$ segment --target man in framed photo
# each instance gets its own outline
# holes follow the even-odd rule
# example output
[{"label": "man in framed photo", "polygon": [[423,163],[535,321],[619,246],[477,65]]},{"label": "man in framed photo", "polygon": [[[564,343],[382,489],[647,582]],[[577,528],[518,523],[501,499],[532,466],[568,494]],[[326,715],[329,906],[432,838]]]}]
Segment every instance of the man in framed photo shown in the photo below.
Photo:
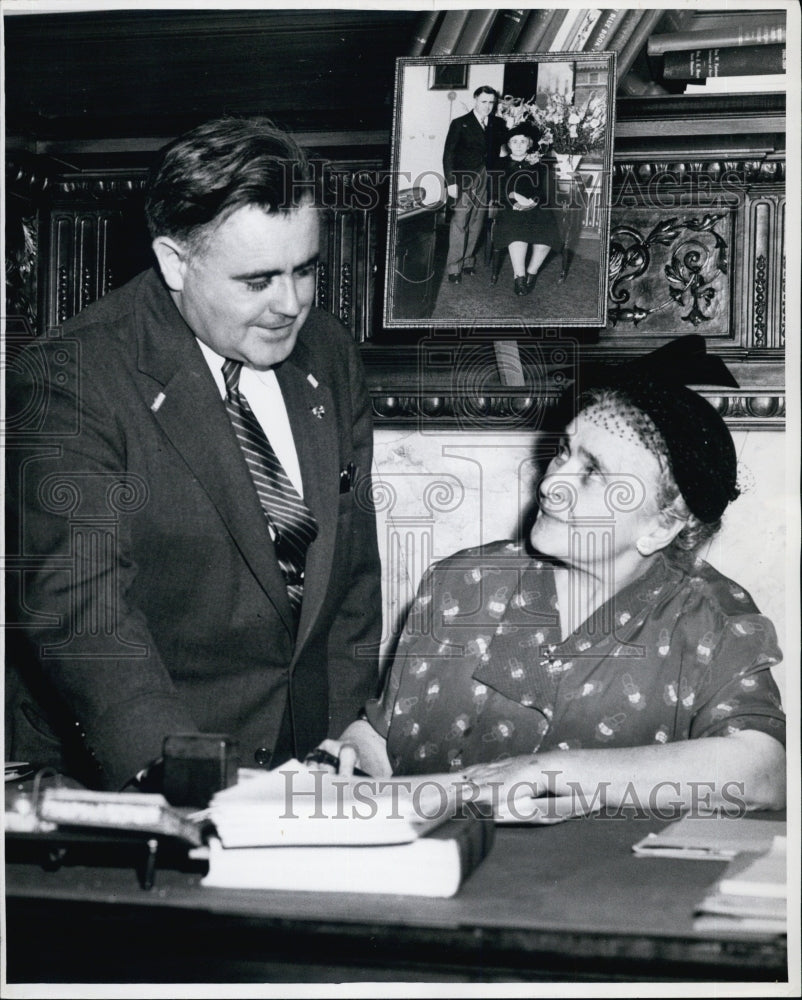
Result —
[{"label": "man in framed photo", "polygon": [[443,166],[449,202],[452,206],[446,269],[449,283],[459,284],[463,274],[471,275],[475,274],[475,253],[487,214],[488,202],[488,172],[496,160],[501,142],[499,122],[494,114],[498,94],[491,86],[482,85],[473,92],[473,109],[451,121],[444,145]]}]

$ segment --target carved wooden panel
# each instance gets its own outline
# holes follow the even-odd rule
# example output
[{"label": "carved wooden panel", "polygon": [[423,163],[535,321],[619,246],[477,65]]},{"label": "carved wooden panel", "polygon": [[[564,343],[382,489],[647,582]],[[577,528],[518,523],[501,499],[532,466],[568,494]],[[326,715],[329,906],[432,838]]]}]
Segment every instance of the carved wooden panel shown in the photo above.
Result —
[{"label": "carved wooden panel", "polygon": [[766,191],[749,197],[745,205],[743,258],[744,262],[740,311],[745,320],[746,345],[756,348],[783,348],[785,341],[784,293],[785,263],[784,233],[785,213],[785,196]]},{"label": "carved wooden panel", "polygon": [[39,219],[37,210],[31,202],[9,198],[6,204],[5,234],[6,240],[5,252],[6,280],[5,316],[9,329],[35,331],[37,322],[39,285],[38,270]]},{"label": "carved wooden panel", "polygon": [[375,282],[375,262],[377,251],[377,213],[380,207],[380,196],[377,184],[380,164],[374,161],[338,162],[316,161],[315,166],[319,176],[320,230],[320,258],[317,277],[316,305],[331,312],[350,330],[356,342],[364,342],[370,338],[373,325]]},{"label": "carved wooden panel", "polygon": [[115,246],[124,238],[121,211],[112,209],[54,209],[50,216],[49,235],[49,253],[47,259],[45,329],[58,326],[109,291],[115,284],[114,251]]},{"label": "carved wooden panel", "polygon": [[370,320],[372,289],[371,273],[367,265],[366,253],[371,241],[371,220],[366,213],[354,213],[339,209],[323,209],[320,214],[321,228],[321,254],[318,266],[318,280],[316,296],[316,305],[331,312],[349,329],[357,342],[365,340],[366,323]]},{"label": "carved wooden panel", "polygon": [[756,351],[780,351],[784,345],[784,164],[735,161],[666,162],[618,164],[612,216],[608,321],[598,340],[601,348],[639,347],[685,333],[702,333],[715,348],[750,354]]},{"label": "carved wooden panel", "polygon": [[637,328],[642,336],[663,337],[685,329],[689,332],[703,324],[706,339],[731,337],[730,280],[734,220],[732,211],[698,212],[667,216],[662,211],[649,208],[630,209],[614,217],[611,238],[610,286],[608,300],[608,327],[622,334],[626,328]]}]

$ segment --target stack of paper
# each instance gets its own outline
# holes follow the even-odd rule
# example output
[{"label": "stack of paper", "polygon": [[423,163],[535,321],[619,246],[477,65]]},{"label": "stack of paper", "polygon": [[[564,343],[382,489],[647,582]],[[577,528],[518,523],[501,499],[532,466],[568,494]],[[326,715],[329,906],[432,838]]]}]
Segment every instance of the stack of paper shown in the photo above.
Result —
[{"label": "stack of paper", "polygon": [[724,875],[698,907],[695,928],[705,930],[776,934],[787,932],[787,857],[785,836],[776,836],[769,851],[760,854],[743,853],[730,863]]},{"label": "stack of paper", "polygon": [[722,814],[689,814],[657,833],[651,833],[633,845],[633,850],[639,857],[664,857],[691,860],[730,861],[745,852],[756,854],[768,851],[777,836],[786,836],[786,823],[779,820],[754,819],[745,816],[733,817]]}]

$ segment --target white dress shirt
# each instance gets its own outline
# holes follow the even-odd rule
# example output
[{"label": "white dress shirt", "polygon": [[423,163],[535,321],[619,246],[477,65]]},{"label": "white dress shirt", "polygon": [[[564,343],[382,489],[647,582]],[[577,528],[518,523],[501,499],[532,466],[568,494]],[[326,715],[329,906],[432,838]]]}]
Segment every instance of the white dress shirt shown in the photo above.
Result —
[{"label": "white dress shirt", "polygon": [[[286,473],[299,495],[303,497],[303,487],[297,453],[284,399],[274,371],[270,369],[261,372],[242,365],[239,388],[269,440]],[[222,368],[225,358],[219,355],[203,342],[197,340],[221,395],[221,399],[225,399],[226,392]]]}]

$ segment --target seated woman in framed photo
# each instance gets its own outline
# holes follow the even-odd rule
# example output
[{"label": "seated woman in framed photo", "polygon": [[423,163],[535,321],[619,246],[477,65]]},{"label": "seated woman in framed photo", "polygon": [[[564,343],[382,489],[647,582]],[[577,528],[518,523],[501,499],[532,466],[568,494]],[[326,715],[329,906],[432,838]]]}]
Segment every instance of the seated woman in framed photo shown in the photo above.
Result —
[{"label": "seated woman in framed photo", "polygon": [[536,145],[541,136],[534,127],[527,124],[519,124],[506,133],[506,146],[510,154],[500,159],[501,169],[499,194],[500,208],[494,222],[493,239],[494,256],[491,271],[491,284],[497,284],[505,247],[510,259],[513,272],[513,293],[519,296],[529,295],[534,289],[537,274],[553,248],[559,246],[561,238],[553,210],[549,205],[548,166],[540,160]]}]

